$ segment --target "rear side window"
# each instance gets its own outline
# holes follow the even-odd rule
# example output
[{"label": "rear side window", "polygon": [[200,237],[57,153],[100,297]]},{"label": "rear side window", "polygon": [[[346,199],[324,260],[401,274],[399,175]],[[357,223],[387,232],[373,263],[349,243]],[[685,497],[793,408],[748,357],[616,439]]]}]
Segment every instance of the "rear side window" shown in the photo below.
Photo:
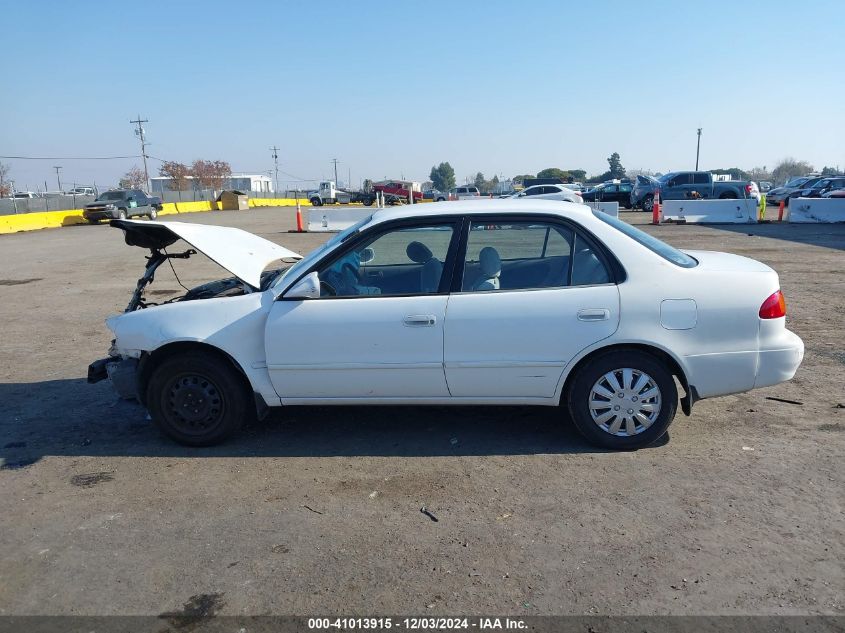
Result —
[{"label": "rear side window", "polygon": [[594,215],[602,221],[610,225],[648,249],[674,264],[684,268],[692,268],[698,265],[698,261],[692,257],[652,236],[617,218],[599,211],[593,211]]},{"label": "rear side window", "polygon": [[693,179],[694,184],[709,184],[711,178],[705,173],[695,173],[694,176],[694,181]]}]

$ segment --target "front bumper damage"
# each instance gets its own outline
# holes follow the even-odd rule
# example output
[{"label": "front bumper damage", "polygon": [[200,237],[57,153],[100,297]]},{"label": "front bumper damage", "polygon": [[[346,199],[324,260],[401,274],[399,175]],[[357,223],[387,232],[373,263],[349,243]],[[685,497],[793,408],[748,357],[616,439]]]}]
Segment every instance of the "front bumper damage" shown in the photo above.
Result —
[{"label": "front bumper damage", "polygon": [[137,378],[139,361],[135,358],[123,358],[119,356],[112,356],[95,361],[89,365],[88,370],[87,382],[92,384],[106,379],[110,380],[114,389],[121,398],[139,400]]}]

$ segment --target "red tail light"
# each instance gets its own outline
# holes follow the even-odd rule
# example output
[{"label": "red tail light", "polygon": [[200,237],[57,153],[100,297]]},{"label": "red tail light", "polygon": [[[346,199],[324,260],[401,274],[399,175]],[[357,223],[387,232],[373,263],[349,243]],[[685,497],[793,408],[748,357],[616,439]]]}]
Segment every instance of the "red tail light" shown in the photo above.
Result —
[{"label": "red tail light", "polygon": [[747,184],[745,187],[746,193],[750,194],[753,190],[753,188],[751,184]]},{"label": "red tail light", "polygon": [[771,319],[783,317],[786,315],[786,305],[785,298],[782,292],[778,290],[767,298],[763,303],[759,311],[760,318],[765,319]]}]

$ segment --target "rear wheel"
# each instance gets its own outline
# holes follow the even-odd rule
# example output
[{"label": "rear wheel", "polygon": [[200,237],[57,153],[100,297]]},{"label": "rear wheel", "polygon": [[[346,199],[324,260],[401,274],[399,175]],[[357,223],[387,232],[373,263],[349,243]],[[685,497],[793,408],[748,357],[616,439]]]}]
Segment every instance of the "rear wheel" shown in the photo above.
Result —
[{"label": "rear wheel", "polygon": [[648,354],[635,351],[611,351],[594,358],[580,369],[572,382],[567,395],[567,402],[572,419],[581,434],[592,444],[615,450],[630,450],[648,446],[662,437],[673,420],[677,409],[678,395],[672,374],[662,362]]},{"label": "rear wheel", "polygon": [[654,203],[654,197],[650,195],[644,198],[642,202],[642,209],[647,212],[652,212]]},{"label": "rear wheel", "polygon": [[157,217],[157,210],[154,206],[148,215],[149,219],[154,221]]},{"label": "rear wheel", "polygon": [[252,414],[248,392],[242,378],[230,364],[212,354],[196,351],[173,356],[163,361],[153,372],[147,387],[146,400],[153,421],[164,434],[181,444],[193,446],[207,446],[219,443],[234,434]]}]

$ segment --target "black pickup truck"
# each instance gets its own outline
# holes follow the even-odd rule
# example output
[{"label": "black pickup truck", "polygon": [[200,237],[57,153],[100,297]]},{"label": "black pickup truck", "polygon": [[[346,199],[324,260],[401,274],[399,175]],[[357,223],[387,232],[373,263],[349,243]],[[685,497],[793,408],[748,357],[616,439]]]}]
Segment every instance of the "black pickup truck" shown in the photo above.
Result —
[{"label": "black pickup truck", "polygon": [[128,189],[126,190],[110,190],[99,195],[94,202],[86,205],[83,210],[83,216],[88,222],[95,224],[104,219],[125,219],[135,216],[145,216],[151,219],[156,219],[158,211],[162,210],[162,202],[160,198],[147,196],[141,189]]}]

